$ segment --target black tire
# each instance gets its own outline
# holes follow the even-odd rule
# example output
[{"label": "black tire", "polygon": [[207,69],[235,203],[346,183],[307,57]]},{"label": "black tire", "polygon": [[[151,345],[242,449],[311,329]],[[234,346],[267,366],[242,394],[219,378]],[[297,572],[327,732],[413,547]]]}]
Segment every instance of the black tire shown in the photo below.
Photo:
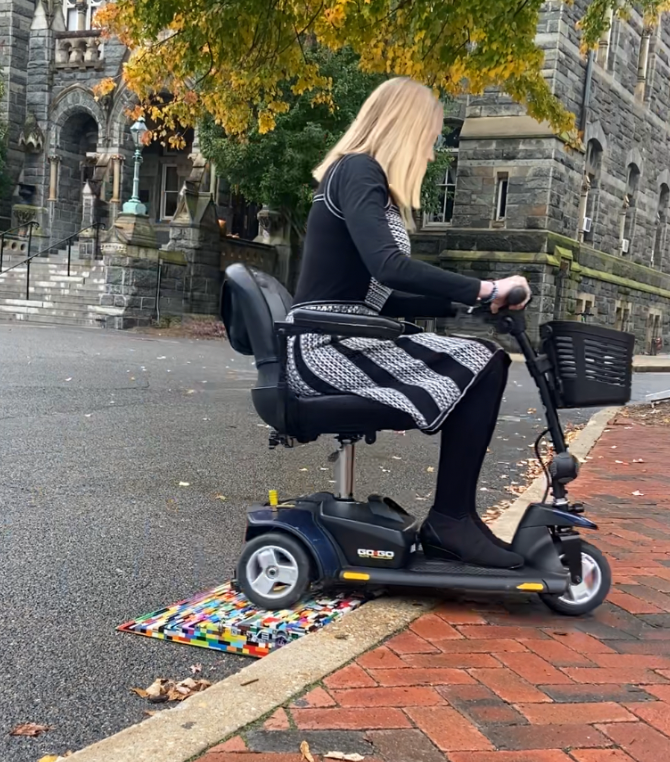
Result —
[{"label": "black tire", "polygon": [[599,607],[605,600],[610,590],[612,579],[611,568],[606,558],[598,548],[589,543],[582,542],[582,554],[590,557],[597,567],[600,573],[600,583],[598,589],[590,599],[581,603],[571,602],[564,596],[546,594],[540,594],[540,597],[549,608],[559,613],[570,616],[579,616],[589,613]]},{"label": "black tire", "polygon": [[[308,590],[311,580],[311,566],[310,559],[302,543],[289,535],[279,532],[270,532],[256,537],[245,544],[237,564],[237,585],[248,599],[261,610],[276,610],[290,608],[298,602]],[[281,566],[291,567],[296,574],[295,581],[290,585],[285,585],[286,590],[282,594],[282,583],[278,580],[272,590],[267,595],[255,585],[262,573],[257,554],[264,549],[272,550]],[[256,567],[261,574],[255,580],[249,578],[250,567]],[[263,582],[268,582],[264,577]]]}]

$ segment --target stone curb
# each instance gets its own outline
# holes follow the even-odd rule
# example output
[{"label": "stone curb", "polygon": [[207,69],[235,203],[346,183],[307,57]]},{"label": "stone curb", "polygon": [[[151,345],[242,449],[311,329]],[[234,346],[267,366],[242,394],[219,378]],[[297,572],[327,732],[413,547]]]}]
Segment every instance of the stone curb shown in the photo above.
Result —
[{"label": "stone curb", "polygon": [[185,762],[279,707],[306,688],[354,659],[434,607],[437,602],[433,599],[411,600],[395,598],[383,598],[368,603],[317,633],[305,637],[259,660],[172,709],[167,710],[77,752],[67,759],[76,762]]},{"label": "stone curb", "polygon": [[[185,702],[79,751],[69,758],[76,762],[185,762],[286,703],[294,696],[410,624],[414,620],[434,607],[436,601],[432,599],[415,600],[385,597],[368,603],[317,633],[305,637],[255,662]],[[510,540],[529,503],[543,498],[544,477],[539,477],[491,527],[501,537]],[[608,408],[595,414],[569,448],[578,458],[585,458],[620,408]]]},{"label": "stone curb", "polygon": [[[537,477],[524,493],[515,500],[512,504],[500,517],[490,524],[490,528],[503,540],[511,541],[515,531],[529,504],[541,501],[546,487],[546,478],[542,475]],[[587,456],[610,422],[621,409],[620,407],[610,407],[602,410],[593,415],[585,427],[577,436],[570,446],[570,452],[582,461]]]}]

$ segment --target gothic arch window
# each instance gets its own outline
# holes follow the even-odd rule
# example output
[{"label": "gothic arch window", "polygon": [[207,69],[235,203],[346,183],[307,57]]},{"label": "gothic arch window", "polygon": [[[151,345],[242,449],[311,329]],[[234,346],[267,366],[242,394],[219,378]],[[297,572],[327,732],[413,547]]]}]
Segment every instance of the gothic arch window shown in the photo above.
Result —
[{"label": "gothic arch window", "polygon": [[651,266],[661,268],[666,242],[668,215],[668,208],[670,201],[670,188],[666,183],[662,183],[659,189],[658,201],[655,224],[654,236],[651,257]]},{"label": "gothic arch window", "polygon": [[587,142],[585,168],[582,182],[580,210],[580,239],[589,242],[594,241],[594,232],[597,221],[599,194],[599,188],[603,151],[602,146],[598,140],[594,138]]},{"label": "gothic arch window", "polygon": [[443,174],[438,180],[439,203],[434,211],[425,214],[423,222],[424,226],[451,224],[454,207],[458,161],[459,140],[463,121],[449,119],[445,121],[443,132],[436,146],[436,151],[441,151],[448,154],[450,161]]},{"label": "gothic arch window", "polygon": [[626,187],[620,213],[619,225],[620,251],[622,255],[630,255],[632,252],[633,240],[635,229],[636,205],[636,199],[640,176],[640,170],[636,163],[631,162],[627,168],[626,183]]}]

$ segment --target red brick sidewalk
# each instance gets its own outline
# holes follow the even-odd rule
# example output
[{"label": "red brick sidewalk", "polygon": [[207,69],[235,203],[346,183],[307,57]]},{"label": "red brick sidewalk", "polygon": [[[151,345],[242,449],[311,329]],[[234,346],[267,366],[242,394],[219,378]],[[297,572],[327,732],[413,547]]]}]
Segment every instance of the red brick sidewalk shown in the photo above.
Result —
[{"label": "red brick sidewalk", "polygon": [[403,632],[332,675],[266,721],[207,752],[199,762],[301,762],[300,743],[306,740],[317,762],[330,751],[361,755],[368,762],[624,762],[657,762],[670,755],[670,457],[670,428],[636,425],[622,418],[606,432],[585,466],[573,492],[588,503],[602,530],[591,539],[610,557],[616,583],[608,600],[594,615],[576,620],[549,613],[537,598],[481,599],[445,604]]}]

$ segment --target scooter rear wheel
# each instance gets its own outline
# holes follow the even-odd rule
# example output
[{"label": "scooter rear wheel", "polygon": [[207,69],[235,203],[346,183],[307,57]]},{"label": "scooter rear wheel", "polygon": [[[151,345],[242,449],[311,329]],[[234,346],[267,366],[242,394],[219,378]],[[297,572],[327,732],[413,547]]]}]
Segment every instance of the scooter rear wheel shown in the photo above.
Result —
[{"label": "scooter rear wheel", "polygon": [[254,605],[264,610],[277,610],[290,608],[304,595],[310,585],[311,569],[310,559],[301,543],[289,535],[279,532],[272,532],[256,537],[245,544],[237,565],[237,582],[242,592]]},{"label": "scooter rear wheel", "polygon": [[604,602],[610,589],[612,578],[610,566],[606,558],[598,548],[585,541],[582,545],[582,582],[578,585],[570,584],[565,594],[559,595],[540,594],[541,598],[546,605],[553,610],[564,615],[577,616],[586,614],[594,610]]}]

